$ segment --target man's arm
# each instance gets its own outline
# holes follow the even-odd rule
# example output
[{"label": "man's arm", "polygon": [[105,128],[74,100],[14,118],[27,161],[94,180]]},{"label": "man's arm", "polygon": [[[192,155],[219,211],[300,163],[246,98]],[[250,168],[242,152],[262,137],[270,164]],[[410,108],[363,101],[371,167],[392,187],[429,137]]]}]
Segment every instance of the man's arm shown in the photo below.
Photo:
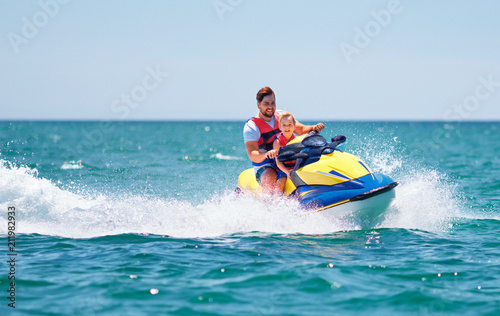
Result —
[{"label": "man's arm", "polygon": [[259,163],[263,161],[267,158],[273,158],[277,155],[274,150],[269,151],[263,153],[259,151],[258,141],[261,136],[260,132],[257,126],[252,121],[248,121],[245,125],[243,135],[245,145],[247,152],[248,157],[252,162]]},{"label": "man's arm", "polygon": [[248,141],[244,143],[246,144],[245,145],[247,152],[249,158],[252,162],[259,163],[261,162],[267,158],[268,152],[261,153],[259,150],[258,141]]}]

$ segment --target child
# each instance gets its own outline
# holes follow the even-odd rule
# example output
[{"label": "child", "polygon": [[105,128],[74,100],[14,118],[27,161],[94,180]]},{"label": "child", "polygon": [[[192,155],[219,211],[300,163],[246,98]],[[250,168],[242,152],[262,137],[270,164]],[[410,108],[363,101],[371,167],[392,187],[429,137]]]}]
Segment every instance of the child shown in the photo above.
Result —
[{"label": "child", "polygon": [[[283,112],[279,120],[279,127],[282,133],[276,135],[275,139],[273,143],[273,149],[278,150],[279,152],[280,147],[285,145],[296,137],[293,133],[295,126],[296,122],[293,115],[288,112]],[[276,159],[276,164],[278,168],[290,179],[290,172],[295,165],[295,160],[291,161],[281,162]]]}]

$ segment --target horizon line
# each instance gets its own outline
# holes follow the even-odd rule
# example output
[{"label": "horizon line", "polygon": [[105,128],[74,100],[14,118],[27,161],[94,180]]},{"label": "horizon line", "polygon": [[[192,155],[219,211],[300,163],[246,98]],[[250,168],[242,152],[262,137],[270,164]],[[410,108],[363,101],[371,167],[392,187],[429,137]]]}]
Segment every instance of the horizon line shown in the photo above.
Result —
[{"label": "horizon line", "polygon": [[[96,119],[84,118],[80,119],[64,118],[58,119],[54,118],[52,119],[46,118],[36,119],[26,118],[6,119],[0,118],[0,122],[75,122],[110,122],[114,123],[121,122],[127,123],[128,122],[244,122],[249,119],[181,119],[183,118],[175,119]],[[424,122],[447,123],[499,123],[500,119],[484,119],[466,120],[468,119],[460,120],[424,119],[334,119],[301,119],[301,121],[336,122]]]}]

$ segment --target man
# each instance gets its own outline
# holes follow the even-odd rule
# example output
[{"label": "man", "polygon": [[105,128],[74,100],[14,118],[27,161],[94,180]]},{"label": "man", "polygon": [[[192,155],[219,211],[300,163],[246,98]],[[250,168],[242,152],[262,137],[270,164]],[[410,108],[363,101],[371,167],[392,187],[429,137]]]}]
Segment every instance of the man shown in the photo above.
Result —
[{"label": "man", "polygon": [[[273,144],[274,136],[280,132],[278,124],[280,115],[282,111],[276,109],[276,101],[274,91],[269,87],[264,87],[258,91],[256,98],[257,100],[258,115],[247,121],[244,128],[244,141],[248,156],[253,165],[257,181],[262,185],[264,194],[282,193],[286,182],[286,175],[278,169],[270,160],[277,157],[278,151],[273,149]],[[319,133],[325,128],[321,122],[313,126],[308,126],[296,121],[294,133],[298,135],[305,134],[314,129]]]}]

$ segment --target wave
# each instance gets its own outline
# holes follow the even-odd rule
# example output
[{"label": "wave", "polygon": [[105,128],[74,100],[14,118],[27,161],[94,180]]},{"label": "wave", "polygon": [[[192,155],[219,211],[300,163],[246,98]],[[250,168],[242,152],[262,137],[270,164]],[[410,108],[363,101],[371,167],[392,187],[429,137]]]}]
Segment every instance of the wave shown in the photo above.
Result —
[{"label": "wave", "polygon": [[219,160],[246,160],[245,158],[233,156],[224,155],[220,153],[217,153],[213,155],[212,154],[211,158],[215,158]]},{"label": "wave", "polygon": [[[138,233],[164,235],[176,237],[210,237],[247,232],[258,232],[288,234],[326,234],[338,231],[362,229],[351,220],[337,219],[325,219],[320,212],[312,214],[303,211],[295,200],[283,198],[277,198],[270,200],[257,200],[252,196],[230,192],[219,193],[199,205],[185,201],[147,196],[120,194],[114,196],[93,192],[72,192],[72,188],[64,189],[47,179],[39,178],[37,170],[0,160],[0,208],[6,210],[10,206],[15,206],[17,213],[17,225],[18,233],[34,233],[75,238],[83,238],[130,233]],[[465,216],[455,195],[455,186],[442,182],[442,175],[434,171],[420,171],[407,174],[401,178],[396,193],[396,200],[384,219],[374,228],[396,228],[419,229],[429,231],[442,231],[450,228],[455,218]],[[7,233],[6,212],[2,212],[0,234]]]},{"label": "wave", "polygon": [[79,161],[69,161],[64,163],[61,167],[62,170],[75,169],[80,169],[84,168],[84,165],[83,165],[81,160],[77,160]]},{"label": "wave", "polygon": [[202,161],[217,160],[228,161],[226,160],[241,161],[246,160],[246,158],[235,156],[225,155],[221,153],[211,154],[207,159],[207,156],[199,155],[193,155],[187,156],[189,155],[183,156],[181,160],[188,161]]}]

